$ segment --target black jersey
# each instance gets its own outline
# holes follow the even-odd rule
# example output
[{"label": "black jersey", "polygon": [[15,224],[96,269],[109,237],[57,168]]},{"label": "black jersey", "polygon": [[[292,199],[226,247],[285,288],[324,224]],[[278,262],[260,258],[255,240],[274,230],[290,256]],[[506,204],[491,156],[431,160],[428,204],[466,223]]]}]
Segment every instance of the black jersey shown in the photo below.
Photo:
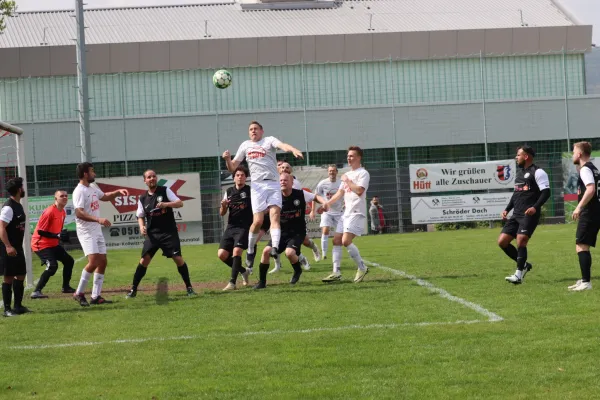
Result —
[{"label": "black jersey", "polygon": [[157,203],[164,202],[168,202],[167,188],[163,186],[157,186],[153,194],[147,192],[140,196],[139,200],[143,208],[148,224],[147,228],[149,233],[159,234],[162,233],[177,233],[177,226],[172,208],[169,207],[161,209],[156,208]]},{"label": "black jersey", "polygon": [[227,200],[229,201],[228,210],[229,210],[228,223],[227,227],[248,229],[252,225],[253,219],[253,214],[251,206],[251,194],[250,186],[245,185],[240,189],[238,189],[234,186],[227,189],[226,194]]},{"label": "black jersey", "polygon": [[282,234],[288,235],[292,234],[306,236],[306,221],[305,217],[306,211],[306,205],[305,192],[302,190],[292,189],[291,194],[287,197],[282,194],[282,202],[281,217],[280,219]]},{"label": "black jersey", "polygon": [[[593,163],[588,161],[582,168],[582,169],[586,167],[590,169],[593,175],[594,191],[593,197],[590,200],[581,211],[581,217],[586,217],[596,219],[600,219],[600,201],[598,197],[598,192],[600,176],[600,172]],[[578,202],[581,201],[586,190],[586,186],[581,177],[581,171],[578,180]]]},{"label": "black jersey", "polygon": [[[529,168],[518,168],[515,178],[514,192],[511,201],[513,203],[515,216],[524,216],[527,209],[533,207],[539,199],[541,190],[548,188],[544,185],[541,189],[536,178],[536,173],[541,174],[545,177],[545,181],[547,186],[547,176],[545,172],[537,167],[534,163]],[[541,215],[538,211],[537,216]]]},{"label": "black jersey", "polygon": [[[22,204],[10,198],[3,204],[3,208],[8,207],[12,209],[12,220],[6,225],[6,230],[9,242],[13,248],[21,249],[23,245],[23,240],[25,232],[25,227],[26,217]],[[5,247],[4,243],[0,240],[0,249]]]}]

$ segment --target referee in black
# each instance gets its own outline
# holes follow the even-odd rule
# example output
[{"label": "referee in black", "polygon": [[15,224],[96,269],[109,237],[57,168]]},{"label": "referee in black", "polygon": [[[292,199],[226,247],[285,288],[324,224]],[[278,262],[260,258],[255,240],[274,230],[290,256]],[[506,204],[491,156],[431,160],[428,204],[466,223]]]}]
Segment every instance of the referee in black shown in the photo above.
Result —
[{"label": "referee in black", "polygon": [[235,185],[227,189],[224,197],[221,202],[220,215],[223,216],[229,211],[227,226],[219,246],[218,255],[219,259],[231,268],[231,278],[227,286],[223,289],[224,291],[235,290],[238,275],[241,274],[244,286],[248,285],[248,277],[251,272],[251,268],[246,269],[242,265],[241,257],[243,252],[248,246],[248,236],[250,227],[253,221],[253,216],[251,204],[250,186],[246,185],[246,180],[249,175],[248,169],[245,166],[239,165],[234,172],[234,181]]},{"label": "referee in black", "polygon": [[[24,292],[24,281],[26,274],[26,262],[23,247],[26,219],[25,213],[20,201],[25,195],[22,178],[18,177],[7,181],[6,189],[11,197],[4,203],[0,212],[0,272],[3,276],[2,291],[2,296],[4,304],[4,316],[9,317],[30,312],[22,303]],[[14,291],[14,308],[10,307]]]},{"label": "referee in black", "polygon": [[598,195],[600,176],[600,172],[590,160],[591,157],[592,147],[589,142],[579,142],[574,144],[572,162],[579,167],[578,192],[578,204],[573,213],[571,218],[578,221],[576,236],[576,249],[580,266],[581,274],[581,279],[574,284],[568,287],[569,290],[578,292],[592,289],[591,276],[591,271],[592,259],[590,251],[590,247],[595,247],[598,233],[600,229],[600,200]]},{"label": "referee in black", "polygon": [[130,298],[136,297],[138,287],[145,274],[150,263],[156,252],[160,249],[165,257],[173,259],[186,286],[187,295],[191,297],[196,295],[191,284],[188,267],[181,255],[181,249],[177,226],[172,208],[183,208],[183,201],[177,197],[173,191],[166,187],[157,185],[157,176],[154,170],[146,170],[143,175],[144,181],[148,188],[147,192],[139,197],[137,214],[140,230],[146,238],[143,245],[141,258],[135,272],[131,289],[125,297]]},{"label": "referee in black", "polygon": [[[506,281],[515,284],[521,284],[527,272],[532,269],[532,265],[527,262],[527,245],[540,220],[542,206],[550,198],[550,191],[548,175],[545,171],[534,164],[535,150],[526,144],[518,148],[516,158],[517,169],[515,180],[514,192],[507,207],[502,214],[502,219],[506,220],[508,213],[514,209],[513,215],[506,223],[498,239],[498,244],[506,254],[510,258],[516,262],[517,266],[515,273],[505,278]],[[517,249],[510,243],[516,238],[517,242]]]},{"label": "referee in black", "polygon": [[[292,284],[296,284],[302,274],[302,270],[299,258],[299,254],[307,232],[306,221],[306,204],[315,201],[323,205],[327,201],[320,196],[303,190],[293,189],[293,177],[289,174],[284,172],[280,176],[280,182],[282,194],[281,223],[281,237],[279,246],[276,250],[278,255],[284,253],[292,265],[294,272],[290,282]],[[266,281],[269,265],[272,244],[270,240],[263,251],[259,268],[259,283],[253,288],[258,289],[262,289],[266,288]]]}]

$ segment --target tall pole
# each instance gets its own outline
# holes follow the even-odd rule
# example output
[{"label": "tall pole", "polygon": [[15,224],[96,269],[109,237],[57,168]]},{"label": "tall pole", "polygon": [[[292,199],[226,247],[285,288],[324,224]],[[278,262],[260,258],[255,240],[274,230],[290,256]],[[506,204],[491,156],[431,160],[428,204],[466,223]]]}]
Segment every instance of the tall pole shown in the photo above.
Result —
[{"label": "tall pole", "polygon": [[568,95],[568,85],[566,67],[566,51],[563,46],[562,57],[563,74],[564,92],[565,118],[566,130],[567,147],[567,151],[571,151],[570,138],[570,125],[569,118]]},{"label": "tall pole", "polygon": [[310,154],[308,145],[308,140],[307,117],[307,100],[306,85],[306,81],[304,71],[304,64],[301,59],[301,68],[302,90],[303,116],[304,122],[304,134],[305,138],[306,156],[306,166],[310,165]]},{"label": "tall pole", "polygon": [[75,0],[75,13],[77,29],[76,51],[77,55],[78,100],[79,106],[80,140],[81,150],[81,162],[87,161],[92,162],[89,113],[89,105],[88,82],[86,60],[85,35],[83,0]]},{"label": "tall pole", "polygon": [[400,175],[400,169],[398,159],[398,151],[396,129],[395,99],[396,91],[392,56],[390,53],[389,58],[389,68],[392,97],[391,101],[392,121],[392,128],[394,151],[394,169],[395,173],[397,206],[398,228],[398,232],[403,232],[402,205],[402,195]]}]

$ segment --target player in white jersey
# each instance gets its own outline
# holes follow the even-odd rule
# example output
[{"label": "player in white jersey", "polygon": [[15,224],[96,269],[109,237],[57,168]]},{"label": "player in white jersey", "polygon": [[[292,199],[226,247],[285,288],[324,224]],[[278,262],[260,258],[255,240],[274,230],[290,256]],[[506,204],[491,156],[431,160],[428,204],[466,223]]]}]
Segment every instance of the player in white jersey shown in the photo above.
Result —
[{"label": "player in white jersey", "polygon": [[111,225],[110,221],[100,217],[100,208],[99,201],[110,201],[120,195],[127,196],[129,192],[125,189],[119,189],[113,192],[105,193],[95,186],[91,186],[96,176],[93,165],[89,162],[79,163],[76,170],[79,182],[73,193],[73,203],[75,210],[77,235],[84,253],[88,260],[87,264],[83,269],[80,281],[73,298],[82,306],[90,306],[84,295],[84,291],[91,276],[94,272],[93,288],[91,299],[91,304],[106,304],[112,302],[101,297],[101,293],[107,261],[105,240],[102,231],[102,226],[107,227]]},{"label": "player in white jersey", "polygon": [[264,131],[262,125],[256,121],[251,121],[249,125],[249,139],[241,144],[233,160],[230,153],[227,149],[223,154],[228,169],[232,174],[245,158],[249,167],[251,179],[251,192],[253,216],[253,222],[250,228],[248,248],[246,256],[246,266],[252,268],[256,254],[255,247],[263,221],[265,212],[269,213],[271,224],[271,238],[274,250],[270,253],[273,258],[278,258],[277,250],[281,236],[280,217],[282,198],[279,182],[279,174],[277,170],[276,150],[280,150],[293,153],[296,158],[303,158],[302,152],[291,145],[282,142],[276,138],[271,136],[264,137]]},{"label": "player in white jersey", "polygon": [[[303,186],[299,180],[294,176],[292,174],[292,168],[290,164],[284,161],[277,162],[277,167],[280,174],[286,173],[292,176],[293,180],[293,189],[303,190]],[[321,258],[321,255],[318,248],[312,239],[307,234],[303,241],[303,245],[311,249],[313,253],[313,255],[315,262],[319,262]],[[299,256],[299,260],[303,269],[308,271],[310,268],[310,264],[308,260],[304,254],[300,253]],[[278,258],[274,259],[275,263],[275,267],[268,274],[279,272],[281,268],[281,260]],[[259,240],[265,232],[264,230],[261,230]]]},{"label": "player in white jersey", "polygon": [[[321,247],[323,259],[325,259],[328,251],[328,239],[330,235],[330,228],[333,227],[340,236],[339,239],[341,245],[341,236],[343,233],[343,226],[338,233],[337,228],[339,223],[343,215],[343,202],[339,201],[331,205],[330,210],[321,214],[321,219],[320,226],[322,234],[321,241]],[[337,180],[338,170],[335,164],[328,165],[328,178],[319,182],[315,191],[320,196],[329,200],[339,191],[341,182],[338,178]],[[315,217],[316,208],[314,202],[310,216],[312,221]]]},{"label": "player in white jersey", "polygon": [[[333,242],[333,273],[322,280],[324,282],[333,282],[341,279],[340,265],[341,261],[341,245],[345,246],[358,268],[354,279],[355,283],[361,282],[369,270],[364,264],[357,247],[353,243],[354,237],[363,235],[366,222],[366,192],[369,186],[370,175],[361,165],[363,150],[357,146],[349,146],[347,160],[352,169],[341,177],[342,183],[338,191],[319,211],[331,211],[333,205],[343,197],[345,208],[343,216],[338,224]],[[341,230],[343,234],[339,234]]]}]

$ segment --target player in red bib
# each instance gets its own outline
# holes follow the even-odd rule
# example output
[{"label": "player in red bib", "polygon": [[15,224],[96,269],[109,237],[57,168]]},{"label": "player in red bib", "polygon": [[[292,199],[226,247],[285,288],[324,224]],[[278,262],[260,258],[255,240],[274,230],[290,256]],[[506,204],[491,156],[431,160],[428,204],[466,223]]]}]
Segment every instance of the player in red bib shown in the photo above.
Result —
[{"label": "player in red bib", "polygon": [[32,249],[39,257],[42,263],[46,268],[42,274],[33,293],[31,295],[31,299],[48,298],[41,292],[49,280],[57,271],[59,260],[63,265],[63,278],[62,293],[75,293],[74,289],[70,287],[70,283],[74,261],[73,259],[60,244],[60,241],[69,242],[69,237],[67,231],[63,229],[66,213],[64,209],[68,201],[68,195],[66,191],[58,190],[54,196],[55,200],[54,204],[45,209],[40,218],[32,236],[31,245]]}]

